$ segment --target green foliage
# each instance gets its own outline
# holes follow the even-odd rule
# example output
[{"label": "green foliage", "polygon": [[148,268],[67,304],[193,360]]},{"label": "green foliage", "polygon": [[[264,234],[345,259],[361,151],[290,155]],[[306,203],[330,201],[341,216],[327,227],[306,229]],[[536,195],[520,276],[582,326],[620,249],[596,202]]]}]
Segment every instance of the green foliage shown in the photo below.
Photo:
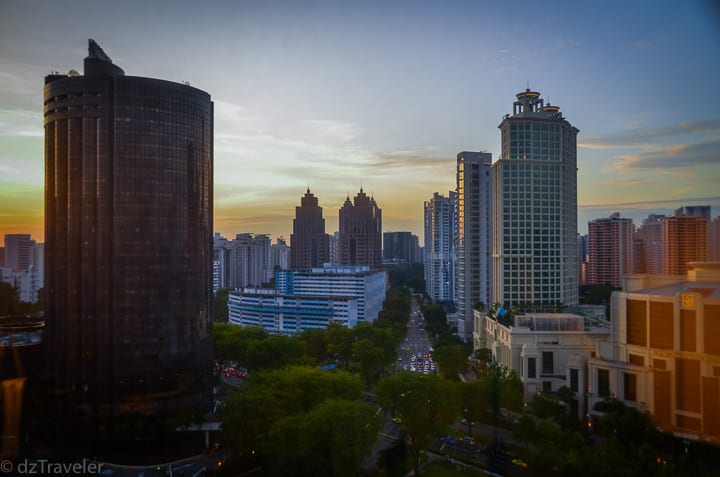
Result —
[{"label": "green foliage", "polygon": [[477,422],[495,423],[500,415],[502,408],[508,409],[518,412],[522,410],[523,402],[522,383],[515,372],[494,364],[487,369],[480,371],[476,380],[462,384],[463,402],[463,408],[467,410],[466,417],[471,420]]},{"label": "green foliage", "polygon": [[27,303],[20,301],[18,289],[9,284],[4,282],[0,282],[0,317],[10,315],[21,315],[32,314],[43,310],[44,296],[44,290],[39,290],[39,299],[38,303]]},{"label": "green foliage", "polygon": [[232,288],[222,288],[217,291],[214,295],[213,300],[213,321],[217,323],[227,323],[229,317],[228,306],[229,292],[232,291]]},{"label": "green foliage", "polygon": [[466,347],[459,344],[453,344],[438,347],[434,352],[433,358],[442,374],[447,379],[459,381],[459,373],[462,373],[466,368],[468,363],[467,359],[468,355]]},{"label": "green foliage", "polygon": [[366,404],[356,401],[333,399],[324,401],[306,413],[280,418],[269,430],[269,440],[271,444],[269,467],[271,475],[284,476],[288,475],[313,477],[322,475],[333,476],[354,476],[360,468],[366,453],[375,440],[378,428],[373,409]]},{"label": "green foliage", "polygon": [[407,267],[388,267],[389,276],[390,282],[393,287],[402,287],[406,286],[422,293],[425,289],[424,268],[423,264],[414,264]]},{"label": "green foliage", "polygon": [[361,393],[362,385],[358,376],[342,371],[329,372],[310,367],[290,367],[281,370],[263,371],[249,375],[245,386],[227,398],[221,416],[224,437],[233,447],[241,452],[257,451],[266,458],[270,458],[276,451],[270,438],[270,432],[281,419],[306,413],[324,401],[329,399],[358,400]]},{"label": "green foliage", "polygon": [[408,440],[409,453],[418,475],[420,454],[430,438],[442,434],[450,423],[460,414],[460,407],[461,401],[460,390],[456,384],[434,375],[424,375],[416,373],[402,372],[379,382],[377,390],[378,400],[384,408],[390,410],[401,418],[401,425],[406,433]]}]

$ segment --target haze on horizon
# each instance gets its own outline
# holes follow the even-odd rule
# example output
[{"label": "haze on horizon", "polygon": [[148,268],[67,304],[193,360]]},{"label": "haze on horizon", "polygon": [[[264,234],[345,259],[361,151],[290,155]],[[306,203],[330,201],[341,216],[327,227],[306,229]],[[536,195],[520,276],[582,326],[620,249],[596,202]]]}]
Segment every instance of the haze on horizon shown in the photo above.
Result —
[{"label": "haze on horizon", "polygon": [[189,1],[127,2],[90,1],[62,2],[0,0],[0,233],[31,233],[36,240],[43,241],[44,135],[42,125],[42,79],[52,71],[81,70],[90,37],[129,75],[187,82],[210,93],[215,103],[215,230],[229,237],[242,232],[290,236],[295,207],[308,186],[320,201],[330,234],[337,229],[337,211],[347,195],[354,196],[361,186],[376,199],[382,210],[385,231],[409,230],[422,237],[423,202],[435,192],[446,194],[455,187],[455,156],[462,150],[488,150],[496,161],[500,148],[499,122],[511,109],[516,94],[529,86],[559,108],[580,133],[578,137],[578,193],[580,233],[586,231],[587,221],[618,211],[638,222],[649,213],[666,213],[683,205],[710,205],[720,211],[720,103],[715,96],[720,69],[720,8],[709,0],[582,3],[568,1],[516,2],[510,7],[469,1],[431,2],[221,1],[204,4]]}]

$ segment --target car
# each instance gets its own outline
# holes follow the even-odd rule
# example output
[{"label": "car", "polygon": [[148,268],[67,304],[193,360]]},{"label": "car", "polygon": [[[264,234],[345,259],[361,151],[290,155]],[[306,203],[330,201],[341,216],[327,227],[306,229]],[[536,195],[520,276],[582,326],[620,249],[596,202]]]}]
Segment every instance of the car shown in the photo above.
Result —
[{"label": "car", "polygon": [[522,460],[523,459],[516,458],[514,459],[512,459],[512,463],[517,466],[521,467],[526,468],[528,467],[527,463]]}]

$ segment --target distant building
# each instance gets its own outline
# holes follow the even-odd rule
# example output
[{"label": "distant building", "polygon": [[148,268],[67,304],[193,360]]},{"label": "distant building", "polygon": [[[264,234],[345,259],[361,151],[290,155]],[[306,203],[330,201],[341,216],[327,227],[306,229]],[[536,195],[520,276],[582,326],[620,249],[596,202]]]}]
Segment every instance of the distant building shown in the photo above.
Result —
[{"label": "distant building", "polygon": [[493,206],[492,156],[490,153],[462,151],[457,155],[456,172],[457,214],[455,219],[456,285],[456,298],[458,337],[464,341],[471,341],[473,330],[473,307],[480,302],[488,304],[492,301],[492,274]]},{"label": "distant building", "polygon": [[663,270],[665,274],[678,275],[684,275],[688,270],[688,263],[707,260],[708,255],[707,238],[708,221],[705,217],[676,215],[676,216],[662,218],[663,256]]},{"label": "distant building", "polygon": [[358,323],[358,299],[354,297],[297,295],[287,295],[275,290],[246,288],[230,292],[228,301],[229,323],[244,326],[260,326],[270,333],[283,334],[296,334],[308,329],[324,329],[331,323],[335,322],[351,328]]},{"label": "distant building", "polygon": [[274,271],[271,238],[265,234],[242,233],[236,235],[235,239],[229,240],[216,234],[214,242],[214,266],[218,271],[214,273],[217,277],[217,288],[231,288],[258,287],[271,281]]},{"label": "distant building", "polygon": [[720,262],[705,263],[693,262],[687,266],[686,276],[670,275],[631,275],[624,278],[622,292],[614,292],[612,299],[612,334],[610,340],[600,343],[595,357],[588,360],[588,380],[589,412],[596,415],[595,406],[607,398],[616,398],[637,409],[650,412],[656,425],[664,431],[689,439],[701,440],[717,444],[720,440],[720,293]]},{"label": "distant building", "polygon": [[382,212],[373,198],[367,196],[361,188],[359,192],[351,203],[349,195],[339,211],[339,228],[338,259],[340,265],[366,265],[372,270],[382,270]]},{"label": "distant building", "polygon": [[578,279],[579,285],[587,285],[588,261],[589,254],[588,243],[588,234],[582,235],[578,233],[577,238],[578,275]]},{"label": "distant building", "polygon": [[387,264],[402,265],[410,265],[421,262],[418,258],[419,253],[418,237],[409,232],[383,232],[383,263]]},{"label": "distant building", "polygon": [[643,222],[640,228],[640,234],[642,241],[642,245],[644,261],[643,262],[644,268],[642,271],[649,274],[663,274],[663,243],[662,220],[665,216],[654,214],[650,214]]},{"label": "distant building", "polygon": [[588,247],[589,251],[587,283],[591,285],[609,285],[619,288],[622,276],[632,273],[633,255],[633,242],[634,228],[631,218],[621,218],[617,212],[606,218],[591,220],[588,225]]},{"label": "distant building", "polygon": [[720,261],[720,216],[716,217],[710,222],[709,227],[710,231],[709,236],[708,248],[709,248],[708,254],[711,261]]},{"label": "distant building", "polygon": [[425,255],[424,266],[424,273],[427,293],[434,303],[455,302],[456,272],[455,236],[455,212],[457,200],[457,193],[450,191],[447,198],[438,193],[434,193],[431,199],[424,203],[424,234],[425,240],[424,251]]},{"label": "distant building", "polygon": [[304,269],[322,266],[329,261],[329,239],[325,231],[325,220],[322,213],[322,208],[318,204],[318,199],[312,194],[308,188],[305,195],[301,199],[301,205],[296,208],[296,216],[293,222],[293,232],[290,237],[290,248],[291,259],[290,268],[297,269]]},{"label": "distant building", "polygon": [[578,303],[577,224],[577,129],[565,119],[557,106],[545,105],[540,93],[527,90],[516,95],[512,115],[506,115],[500,125],[501,133],[502,156],[494,165],[495,221],[493,247],[493,301],[514,309],[553,310],[561,306],[571,306]]},{"label": "distant building", "polygon": [[276,244],[272,244],[272,255],[273,265],[274,269],[286,270],[290,268],[291,256],[290,252],[290,248],[285,241],[283,237],[278,237],[276,240]]},{"label": "distant building", "polygon": [[339,232],[335,232],[329,236],[329,263],[337,265],[339,262]]},{"label": "distant building", "polygon": [[32,238],[30,234],[6,234],[4,238],[4,267],[9,268],[14,272],[27,271],[34,262],[34,250],[36,243]]},{"label": "distant building", "polygon": [[385,300],[387,285],[387,275],[384,270],[378,271],[371,270],[366,266],[339,266],[328,265],[310,270],[289,270],[276,272],[276,290],[281,294],[289,296],[336,297],[346,298],[351,297],[357,299],[357,322],[372,322],[376,320]]}]

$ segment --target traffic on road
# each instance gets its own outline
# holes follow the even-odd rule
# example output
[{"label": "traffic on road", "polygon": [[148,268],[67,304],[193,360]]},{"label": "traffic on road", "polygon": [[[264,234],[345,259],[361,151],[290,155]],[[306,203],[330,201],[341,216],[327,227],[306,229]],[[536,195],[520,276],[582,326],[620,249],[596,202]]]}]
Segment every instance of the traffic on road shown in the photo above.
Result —
[{"label": "traffic on road", "polygon": [[415,298],[413,298],[411,306],[411,312],[407,332],[399,350],[398,355],[397,370],[406,370],[426,374],[434,374],[438,371],[436,365],[432,358],[433,349],[429,341],[427,333],[424,327],[424,319]]}]

